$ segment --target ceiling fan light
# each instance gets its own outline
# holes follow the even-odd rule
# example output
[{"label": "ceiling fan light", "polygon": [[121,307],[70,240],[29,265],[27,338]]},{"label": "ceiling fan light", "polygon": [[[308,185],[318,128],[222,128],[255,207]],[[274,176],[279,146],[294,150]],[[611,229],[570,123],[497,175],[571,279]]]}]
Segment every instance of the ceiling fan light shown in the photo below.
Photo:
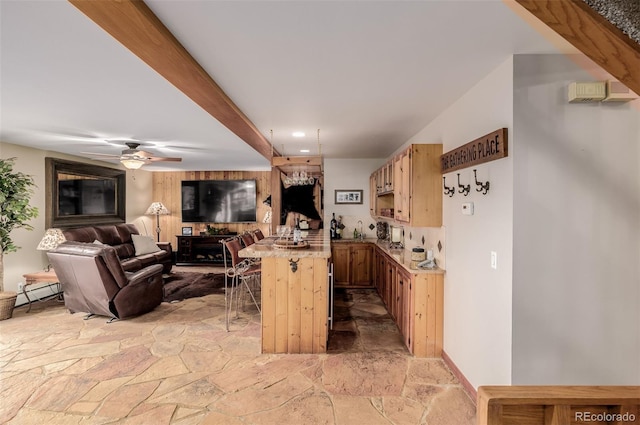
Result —
[{"label": "ceiling fan light", "polygon": [[145,161],[133,158],[129,158],[131,159],[122,159],[120,162],[126,167],[124,168],[135,170],[141,168],[143,164],[144,165]]}]

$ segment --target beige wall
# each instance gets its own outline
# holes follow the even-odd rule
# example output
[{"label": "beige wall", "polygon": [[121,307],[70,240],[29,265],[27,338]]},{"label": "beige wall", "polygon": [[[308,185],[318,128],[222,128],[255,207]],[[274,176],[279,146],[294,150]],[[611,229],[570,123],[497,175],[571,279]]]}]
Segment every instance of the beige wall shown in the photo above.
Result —
[{"label": "beige wall", "polygon": [[[17,292],[18,282],[24,282],[23,274],[33,272],[44,269],[48,263],[45,253],[36,249],[45,231],[45,189],[45,157],[53,157],[110,167],[117,168],[114,164],[89,160],[69,155],[0,142],[0,157],[5,158],[16,157],[14,170],[33,176],[36,186],[31,204],[39,209],[39,216],[30,222],[33,227],[32,231],[24,229],[17,229],[12,232],[12,238],[16,245],[21,247],[17,252],[5,254],[4,259],[4,280],[5,290]],[[137,224],[140,220],[147,221],[151,219],[142,215],[151,202],[151,183],[152,173],[143,170],[127,171],[127,222],[133,222]],[[20,295],[17,301],[18,305],[27,301]]]},{"label": "beige wall", "polygon": [[577,66],[575,60],[559,55],[519,55],[514,61],[514,121],[516,144],[514,163],[513,384],[578,385],[640,385],[640,178],[640,108],[633,104],[600,103],[568,104],[566,94],[567,88],[572,81],[593,81],[598,67],[593,63],[586,69]]},{"label": "beige wall", "polygon": [[[375,224],[375,220],[371,218],[369,210],[369,177],[372,172],[384,163],[384,159],[334,159],[326,158],[324,162],[324,218],[325,228],[328,228],[333,212],[337,217],[341,215],[345,226],[342,237],[353,238],[354,228],[359,225],[358,220],[362,221],[367,237],[375,237],[375,229],[372,231],[368,229],[369,224]],[[335,205],[335,189],[346,189],[363,190],[363,203],[351,205]]]},{"label": "beige wall", "polygon": [[[512,255],[512,212],[513,192],[512,187],[513,161],[510,153],[507,158],[446,174],[448,184],[453,185],[459,171],[463,183],[473,185],[473,168],[477,168],[479,180],[490,180],[491,190],[485,196],[472,189],[467,197],[457,193],[453,197],[443,196],[443,223],[446,240],[446,257],[444,327],[444,350],[474,386],[494,384],[506,385],[511,383]],[[513,62],[510,58],[499,66],[420,132],[406,143],[442,143],[444,153],[504,126],[512,134],[513,110],[512,106]],[[461,209],[464,202],[474,202],[475,213],[471,216],[462,215]],[[490,251],[498,253],[498,270],[490,268]]]}]

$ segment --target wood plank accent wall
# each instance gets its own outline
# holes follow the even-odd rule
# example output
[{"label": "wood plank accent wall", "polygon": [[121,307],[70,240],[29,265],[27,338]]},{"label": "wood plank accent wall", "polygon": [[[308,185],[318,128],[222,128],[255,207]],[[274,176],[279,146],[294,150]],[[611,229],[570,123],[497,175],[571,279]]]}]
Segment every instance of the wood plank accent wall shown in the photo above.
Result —
[{"label": "wood plank accent wall", "polygon": [[[211,224],[215,227],[227,227],[230,231],[240,233],[258,228],[262,230],[265,235],[269,235],[269,224],[262,223],[263,218],[270,208],[262,203],[269,196],[271,184],[271,171],[182,171],[180,172],[153,172],[153,201],[162,202],[169,210],[171,214],[167,216],[160,216],[161,239],[172,243],[175,252],[177,245],[177,235],[181,235],[183,226],[193,227],[193,234],[197,235],[206,228],[206,223],[183,223],[181,219],[181,182],[185,180],[221,180],[256,179],[257,205],[257,223],[219,224]],[[155,227],[155,216],[153,222]]]}]

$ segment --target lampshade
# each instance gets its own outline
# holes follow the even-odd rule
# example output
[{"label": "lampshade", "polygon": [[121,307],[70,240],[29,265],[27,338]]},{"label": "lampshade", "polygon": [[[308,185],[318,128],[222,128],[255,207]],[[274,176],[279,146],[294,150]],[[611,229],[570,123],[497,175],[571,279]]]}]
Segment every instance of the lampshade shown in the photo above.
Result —
[{"label": "lampshade", "polygon": [[122,159],[120,162],[128,169],[133,169],[133,170],[141,168],[145,163],[145,161],[140,159],[131,158],[129,159]]},{"label": "lampshade", "polygon": [[170,211],[160,202],[153,202],[147,210],[145,214],[148,215],[169,215]]},{"label": "lampshade", "polygon": [[37,247],[37,250],[41,250],[48,251],[55,249],[60,243],[67,241],[61,229],[55,228],[51,228],[47,229],[42,239]]}]

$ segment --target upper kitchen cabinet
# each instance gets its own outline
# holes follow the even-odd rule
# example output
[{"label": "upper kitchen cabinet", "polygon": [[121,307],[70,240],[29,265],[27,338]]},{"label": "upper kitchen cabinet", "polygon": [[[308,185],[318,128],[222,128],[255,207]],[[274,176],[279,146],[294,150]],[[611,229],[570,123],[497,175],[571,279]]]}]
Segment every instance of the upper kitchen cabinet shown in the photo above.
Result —
[{"label": "upper kitchen cabinet", "polygon": [[[375,211],[374,216],[392,218],[397,222],[415,227],[440,227],[442,223],[442,202],[440,164],[439,160],[442,153],[442,144],[413,144],[398,154],[372,175],[378,177],[377,185],[378,191],[371,196],[377,196],[376,203],[371,205]],[[391,190],[380,192],[380,177],[383,178],[382,188],[391,188]],[[383,181],[386,174],[387,182]]]},{"label": "upper kitchen cabinet", "polygon": [[442,144],[413,144],[396,156],[394,163],[394,217],[396,221],[416,227],[440,227],[442,223],[442,201],[440,163],[440,157],[442,153]]}]

